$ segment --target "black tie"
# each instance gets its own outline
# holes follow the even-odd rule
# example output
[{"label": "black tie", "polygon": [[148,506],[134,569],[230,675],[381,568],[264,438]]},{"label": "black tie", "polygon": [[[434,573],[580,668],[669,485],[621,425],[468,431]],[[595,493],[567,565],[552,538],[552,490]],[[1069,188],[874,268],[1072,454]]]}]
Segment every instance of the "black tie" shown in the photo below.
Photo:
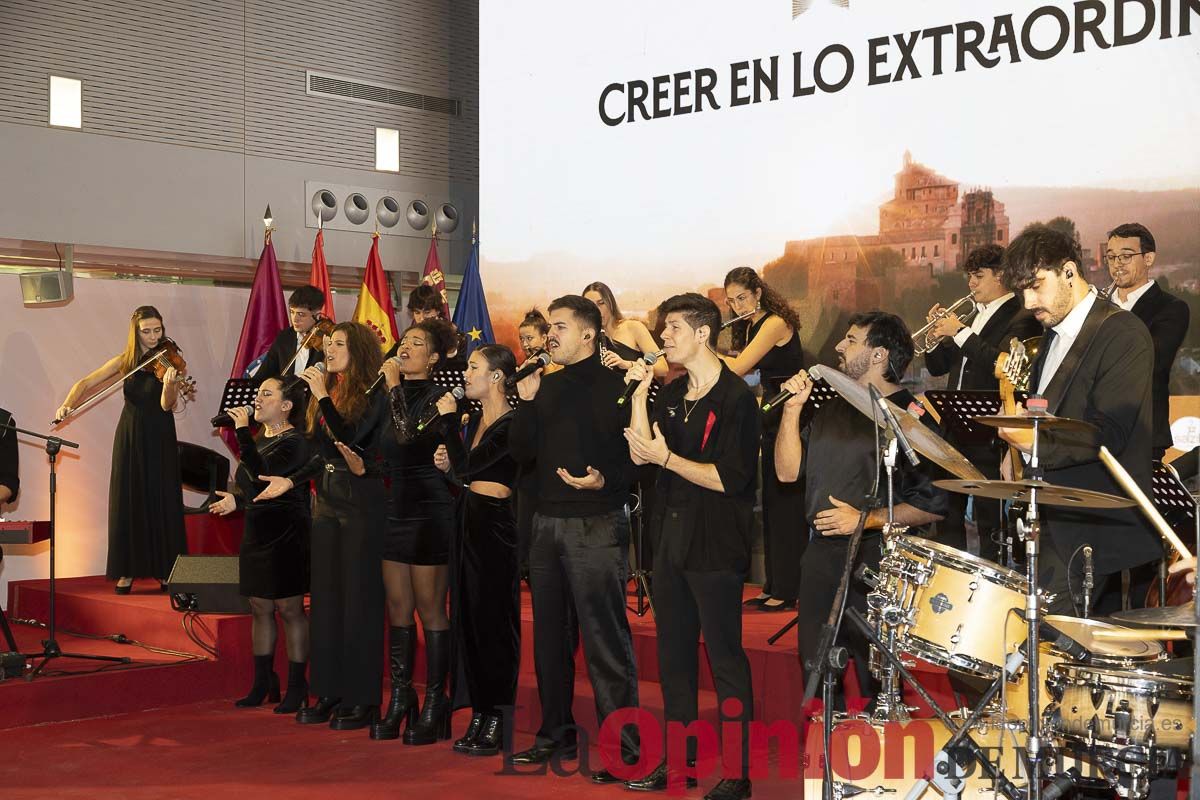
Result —
[{"label": "black tie", "polygon": [[1038,354],[1031,368],[1030,374],[1029,389],[1029,394],[1036,394],[1040,383],[1042,369],[1050,351],[1052,345],[1058,334],[1052,328],[1045,331],[1041,338]]}]

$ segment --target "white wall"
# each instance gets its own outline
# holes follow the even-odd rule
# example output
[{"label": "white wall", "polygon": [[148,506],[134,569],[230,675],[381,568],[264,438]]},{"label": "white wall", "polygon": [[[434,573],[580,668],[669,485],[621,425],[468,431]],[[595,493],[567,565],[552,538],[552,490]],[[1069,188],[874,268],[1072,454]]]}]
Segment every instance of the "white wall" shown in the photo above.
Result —
[{"label": "white wall", "polygon": [[[226,451],[207,423],[215,412],[235,353],[250,290],[111,280],[75,279],[75,299],[61,308],[27,308],[22,305],[18,276],[0,273],[0,405],[13,413],[20,427],[44,432],[72,383],[123,349],[131,310],[142,304],[154,305],[162,312],[169,335],[179,344],[198,385],[197,398],[176,416],[178,438]],[[64,448],[58,462],[58,575],[63,577],[104,574],[107,542],[107,504],[113,434],[123,404],[118,390],[113,395],[58,429],[56,434],[80,444],[79,450]],[[3,509],[7,519],[46,520],[49,512],[47,460],[40,441],[20,437],[22,491],[16,504]],[[45,544],[29,547],[6,547],[0,571],[0,603],[7,604],[7,582],[48,576],[48,548]],[[349,320],[356,297],[343,293],[335,297],[337,319]]]}]

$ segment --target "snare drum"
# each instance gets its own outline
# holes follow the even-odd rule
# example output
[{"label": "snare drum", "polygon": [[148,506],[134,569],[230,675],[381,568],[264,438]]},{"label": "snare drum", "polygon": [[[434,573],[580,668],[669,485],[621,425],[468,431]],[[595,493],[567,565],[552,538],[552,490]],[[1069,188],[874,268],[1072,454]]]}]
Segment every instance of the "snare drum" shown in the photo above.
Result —
[{"label": "snare drum", "polygon": [[[1046,623],[1078,642],[1092,653],[1092,664],[1114,669],[1133,669],[1165,659],[1166,654],[1161,644],[1151,641],[1113,641],[1096,639],[1093,634],[1098,630],[1124,630],[1124,628],[1095,620],[1052,615],[1045,617]],[[1023,668],[1015,680],[1008,681],[1003,689],[1008,718],[1025,718],[1028,714],[1028,670]],[[1039,651],[1040,698],[1039,713],[1043,711],[1052,700],[1047,684],[1047,679],[1053,667],[1067,661],[1067,656],[1055,648],[1051,642],[1041,641]],[[1025,630],[1022,626],[1017,640],[1011,642],[1008,649],[1011,653],[1025,638]]]},{"label": "snare drum", "polygon": [[986,678],[996,678],[1004,664],[1006,648],[1005,626],[1014,631],[1024,629],[1024,623],[1010,612],[1024,609],[1028,582],[1020,574],[970,554],[918,537],[905,536],[895,538],[892,552],[881,567],[892,603],[904,611],[904,623],[899,626],[898,641],[900,649],[934,664]]}]

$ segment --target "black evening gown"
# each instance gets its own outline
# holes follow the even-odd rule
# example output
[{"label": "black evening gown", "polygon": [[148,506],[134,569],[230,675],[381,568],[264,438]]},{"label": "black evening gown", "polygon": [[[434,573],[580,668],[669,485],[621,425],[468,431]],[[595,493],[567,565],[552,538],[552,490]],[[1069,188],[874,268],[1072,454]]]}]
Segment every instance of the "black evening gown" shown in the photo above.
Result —
[{"label": "black evening gown", "polygon": [[433,465],[434,451],[446,440],[445,427],[454,425],[454,419],[438,419],[418,433],[416,426],[435,407],[437,399],[447,390],[429,380],[407,380],[390,392],[393,427],[383,433],[380,446],[390,484],[383,560],[408,564],[431,566],[448,564],[449,548],[454,529],[453,499],[441,472]]},{"label": "black evening gown", "polygon": [[240,506],[245,508],[244,530],[239,553],[239,591],[243,596],[276,599],[298,596],[309,592],[311,529],[312,525],[311,502],[307,483],[301,483],[278,498],[256,502],[252,499],[267,486],[266,482],[257,480],[257,475],[287,475],[295,472],[309,460],[310,452],[306,438],[300,431],[292,429],[273,437],[252,438],[247,428],[238,428],[237,435],[241,458],[235,477]]},{"label": "black evening gown", "polygon": [[106,577],[112,581],[122,577],[167,579],[177,557],[187,551],[177,440],[173,413],[161,408],[162,383],[151,373],[140,371],[123,382],[125,404],[115,431],[109,497],[109,532]]}]

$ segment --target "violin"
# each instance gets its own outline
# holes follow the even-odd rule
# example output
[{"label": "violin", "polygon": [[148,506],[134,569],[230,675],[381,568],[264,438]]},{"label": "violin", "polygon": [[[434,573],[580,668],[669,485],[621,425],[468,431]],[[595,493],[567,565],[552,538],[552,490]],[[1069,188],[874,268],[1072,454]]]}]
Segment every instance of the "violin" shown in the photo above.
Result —
[{"label": "violin", "polygon": [[187,364],[181,353],[181,350],[175,341],[165,336],[154,348],[147,353],[149,359],[141,369],[151,373],[160,381],[164,380],[167,369],[172,367],[176,370],[180,394],[189,400],[194,398],[196,391],[195,380],[186,374]]},{"label": "violin", "polygon": [[318,351],[323,351],[323,338],[331,335],[337,323],[328,318],[320,317],[315,323],[303,340],[293,356],[281,370],[282,374],[287,374],[303,347]]}]

